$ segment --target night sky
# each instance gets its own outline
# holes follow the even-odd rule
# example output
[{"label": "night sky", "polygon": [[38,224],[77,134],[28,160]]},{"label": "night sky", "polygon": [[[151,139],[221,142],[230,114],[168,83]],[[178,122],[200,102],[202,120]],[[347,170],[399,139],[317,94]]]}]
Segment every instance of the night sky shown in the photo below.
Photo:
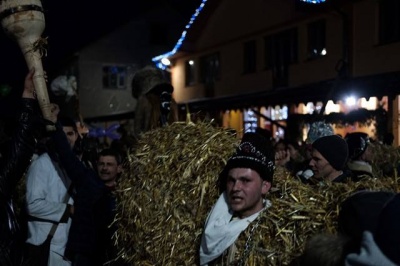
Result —
[{"label": "night sky", "polygon": [[[56,70],[74,54],[81,47],[108,33],[118,26],[148,10],[155,5],[168,5],[176,9],[188,22],[190,17],[201,2],[200,0],[116,0],[109,1],[100,0],[43,0],[42,5],[45,10],[46,27],[42,37],[48,37],[47,57],[42,59],[44,69],[51,75],[51,72]],[[3,109],[8,108],[3,105],[11,103],[8,98],[18,96],[22,90],[23,80],[28,70],[22,54],[16,42],[12,41],[1,29],[0,34],[0,116]],[[13,88],[11,92],[6,98],[1,93],[1,87],[7,84]]]}]

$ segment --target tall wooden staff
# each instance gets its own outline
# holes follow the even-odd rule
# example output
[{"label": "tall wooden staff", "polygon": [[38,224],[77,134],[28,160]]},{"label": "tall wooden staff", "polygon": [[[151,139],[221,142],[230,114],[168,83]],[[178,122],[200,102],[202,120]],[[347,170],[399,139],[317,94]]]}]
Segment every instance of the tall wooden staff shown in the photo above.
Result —
[{"label": "tall wooden staff", "polygon": [[[35,69],[33,80],[38,101],[44,118],[50,120],[51,114],[51,109],[41,58],[44,50],[43,47],[46,41],[41,36],[45,28],[45,20],[42,5],[40,0],[0,0],[0,18],[1,24],[5,32],[14,39],[16,40],[25,58],[25,60],[29,69]],[[52,126],[47,126],[48,131],[56,129]]]}]

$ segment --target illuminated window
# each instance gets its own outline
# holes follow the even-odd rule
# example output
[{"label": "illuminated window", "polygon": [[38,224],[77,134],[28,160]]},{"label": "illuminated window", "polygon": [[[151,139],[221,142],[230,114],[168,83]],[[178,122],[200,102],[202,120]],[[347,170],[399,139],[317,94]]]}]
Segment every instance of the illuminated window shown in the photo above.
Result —
[{"label": "illuminated window", "polygon": [[246,110],[245,110],[243,114],[244,116],[244,132],[255,132],[255,131],[258,126],[258,118],[256,114],[250,109]]},{"label": "illuminated window", "polygon": [[361,100],[360,107],[369,110],[376,110],[379,106],[379,102],[377,98],[376,97],[372,97],[367,100],[366,98],[362,98]]},{"label": "illuminated window", "polygon": [[274,120],[286,120],[288,117],[288,108],[285,104],[281,109],[280,106],[276,106],[275,108],[271,110],[271,119]]},{"label": "illuminated window", "polygon": [[325,114],[335,113],[339,113],[341,111],[340,104],[336,104],[331,100],[329,100],[326,105],[325,110]]},{"label": "illuminated window", "polygon": [[103,88],[106,89],[126,89],[126,85],[127,69],[125,66],[103,66],[103,75],[102,79],[103,83]]}]

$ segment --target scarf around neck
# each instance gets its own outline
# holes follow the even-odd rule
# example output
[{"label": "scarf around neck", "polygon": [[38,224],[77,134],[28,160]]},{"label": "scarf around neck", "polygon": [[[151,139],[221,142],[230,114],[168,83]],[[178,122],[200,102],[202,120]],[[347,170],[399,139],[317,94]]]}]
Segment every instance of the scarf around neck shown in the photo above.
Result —
[{"label": "scarf around neck", "polygon": [[257,218],[261,211],[270,206],[270,201],[264,201],[265,208],[250,216],[242,219],[236,219],[232,220],[233,213],[229,209],[227,202],[227,196],[225,192],[220,195],[220,196],[210,213],[206,221],[205,227],[201,242],[200,251],[200,265],[204,265],[217,258],[229,247],[234,243],[242,231],[246,229],[250,223],[254,221]]}]

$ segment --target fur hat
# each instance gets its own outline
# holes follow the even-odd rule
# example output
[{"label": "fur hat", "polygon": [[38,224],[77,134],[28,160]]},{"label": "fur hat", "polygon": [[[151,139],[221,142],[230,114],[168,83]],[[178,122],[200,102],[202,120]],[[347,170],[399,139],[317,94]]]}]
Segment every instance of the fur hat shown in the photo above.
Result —
[{"label": "fur hat", "polygon": [[161,70],[151,66],[146,66],[135,73],[132,79],[132,96],[137,99],[142,95],[152,92],[156,90],[160,93],[163,91],[167,91],[172,94],[173,88],[169,81],[165,78]]},{"label": "fur hat", "polygon": [[377,228],[379,215],[386,203],[394,197],[395,193],[387,191],[370,191],[358,191],[351,195],[340,204],[338,219],[338,231],[340,233],[357,240],[361,240],[363,231],[368,230],[374,234]]},{"label": "fur hat", "polygon": [[308,143],[312,143],[317,139],[324,136],[334,135],[334,132],[332,126],[328,124],[323,121],[318,121],[313,123],[312,123],[308,132],[306,142]]},{"label": "fur hat", "polygon": [[233,168],[249,168],[254,170],[259,173],[262,179],[266,180],[272,183],[275,166],[274,162],[275,158],[275,153],[271,144],[270,141],[261,135],[256,133],[250,132],[244,134],[240,144],[237,148],[235,153],[231,156],[226,165],[219,178],[225,179],[229,171]]},{"label": "fur hat", "polygon": [[348,148],[347,144],[345,140],[339,136],[334,135],[327,136],[321,137],[316,140],[312,143],[312,148],[317,150],[331,165],[331,166],[337,170],[342,170],[347,162],[348,156]]},{"label": "fur hat", "polygon": [[368,134],[361,132],[353,132],[355,133],[350,133],[346,135],[345,139],[348,145],[349,153],[349,158],[352,159],[356,159],[364,153],[368,146],[370,142]]},{"label": "fur hat", "polygon": [[376,243],[385,256],[398,265],[400,265],[400,229],[399,225],[400,217],[400,194],[396,194],[384,207],[382,211],[379,216],[379,220],[374,237]]},{"label": "fur hat", "polygon": [[[350,259],[353,263],[346,263],[346,265],[400,265],[400,228],[398,225],[400,218],[400,194],[388,191],[360,191],[353,194],[342,203],[339,211],[338,224],[338,232],[350,238],[359,254],[352,254],[347,257],[346,262]],[[377,260],[385,257],[395,263],[382,262]],[[366,242],[366,231],[370,236],[370,243]],[[363,236],[363,240],[360,251],[360,242]],[[383,256],[380,255],[375,252],[382,252]]]}]

